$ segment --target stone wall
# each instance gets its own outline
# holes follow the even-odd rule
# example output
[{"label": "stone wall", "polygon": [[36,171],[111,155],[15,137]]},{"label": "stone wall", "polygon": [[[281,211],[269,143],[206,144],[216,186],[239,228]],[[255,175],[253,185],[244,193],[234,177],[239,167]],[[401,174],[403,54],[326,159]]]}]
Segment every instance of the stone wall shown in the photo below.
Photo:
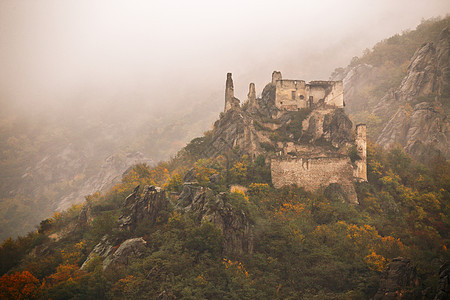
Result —
[{"label": "stone wall", "polygon": [[307,88],[305,81],[301,80],[278,80],[276,83],[276,105],[279,109],[286,110],[295,110],[307,107],[307,103],[309,91],[309,87]]},{"label": "stone wall", "polygon": [[354,172],[354,176],[355,180],[360,181],[367,181],[367,152],[366,129],[366,124],[360,124],[356,126],[356,137],[355,142],[358,153],[360,159],[355,161],[356,167]]},{"label": "stone wall", "polygon": [[286,185],[296,185],[304,188],[308,191],[315,191],[321,187],[326,187],[330,184],[335,183],[340,184],[346,192],[347,200],[352,203],[358,203],[356,193],[353,184],[353,167],[351,161],[347,156],[304,158],[283,157],[272,158],[271,165],[271,170],[272,180],[274,187],[279,188]]},{"label": "stone wall", "polygon": [[275,82],[276,88],[276,96],[275,103],[278,109],[283,110],[295,111],[299,109],[312,106],[321,102],[325,104],[337,107],[343,107],[343,86],[342,81],[313,81],[307,84],[302,80],[290,80],[280,79]]}]

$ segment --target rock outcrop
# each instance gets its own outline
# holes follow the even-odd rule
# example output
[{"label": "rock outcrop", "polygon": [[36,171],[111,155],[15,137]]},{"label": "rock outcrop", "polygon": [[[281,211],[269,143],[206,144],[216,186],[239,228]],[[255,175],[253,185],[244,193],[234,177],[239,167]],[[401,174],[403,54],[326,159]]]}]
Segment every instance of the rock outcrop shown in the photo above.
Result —
[{"label": "rock outcrop", "polygon": [[450,297],[450,261],[445,262],[440,268],[439,273],[439,278],[437,292],[435,297],[434,300],[442,300],[449,299]]},{"label": "rock outcrop", "polygon": [[198,222],[205,221],[210,222],[219,228],[223,235],[223,241],[224,251],[229,254],[236,253],[251,253],[253,250],[253,227],[250,219],[246,212],[241,209],[233,207],[228,200],[225,193],[215,195],[211,189],[191,184],[184,184],[183,190],[178,199],[178,206],[184,212],[192,214]]},{"label": "rock outcrop", "polygon": [[447,116],[443,112],[441,105],[423,102],[416,105],[412,111],[404,107],[400,107],[396,113],[383,130],[377,142],[387,148],[393,147],[398,144],[402,145],[406,151],[418,159],[425,162],[437,155],[441,155],[445,157],[450,157],[450,152],[449,148],[450,142],[450,123]]},{"label": "rock outcrop", "polygon": [[[450,33],[446,28],[440,35],[437,43],[426,43],[418,49],[411,60],[407,73],[400,86],[394,94],[394,101],[398,102],[400,106],[397,111],[384,128],[376,142],[387,148],[400,144],[409,153],[416,158],[425,162],[439,154],[447,158],[450,157],[450,122],[447,109],[440,101],[440,97],[448,97],[448,88],[450,84],[449,70],[450,66],[450,48],[449,43]],[[379,114],[384,112],[386,108],[392,101],[386,101],[375,108],[375,112]]]},{"label": "rock outcrop", "polygon": [[134,238],[126,240],[121,243],[118,239],[112,238],[108,236],[104,236],[100,242],[96,245],[87,258],[80,269],[86,269],[91,261],[96,257],[99,257],[103,259],[103,271],[112,270],[117,271],[129,265],[129,262],[133,259],[142,257],[145,254],[146,242],[143,238]]},{"label": "rock outcrop", "polygon": [[83,228],[86,226],[91,224],[93,220],[90,203],[85,203],[82,208],[78,216],[78,218],[73,230],[73,232],[74,232]]},{"label": "rock outcrop", "polygon": [[425,43],[419,47],[411,58],[405,75],[400,84],[397,88],[391,88],[378,102],[369,102],[365,95],[375,87],[373,82],[382,83],[383,79],[382,68],[365,64],[353,65],[343,69],[337,69],[330,79],[334,80],[343,79],[346,111],[352,113],[366,112],[376,117],[382,126],[378,131],[372,131],[372,138],[386,149],[399,145],[415,158],[423,162],[427,162],[435,156],[440,155],[446,158],[450,158],[450,132],[449,108],[446,102],[450,96],[450,31],[446,27],[434,42]]},{"label": "rock outcrop", "polygon": [[[450,157],[450,121],[444,105],[439,101],[440,97],[447,97],[450,81],[449,73],[450,67],[450,31],[446,28],[440,35],[437,43],[426,43],[419,48],[414,55],[408,68],[407,74],[395,94],[394,101],[400,102],[400,107],[384,128],[377,140],[377,142],[386,148],[399,144],[404,147],[406,151],[421,161],[426,161],[439,154],[447,158]],[[375,108],[376,113],[381,114],[392,101],[386,100]]]},{"label": "rock outcrop", "polygon": [[352,113],[362,110],[367,109],[368,105],[364,93],[367,88],[371,86],[374,81],[378,79],[379,75],[378,72],[378,68],[368,64],[359,64],[355,66],[350,66],[345,69],[341,68],[339,71],[334,73],[330,78],[330,80],[343,80],[344,90],[345,111]]},{"label": "rock outcrop", "polygon": [[411,299],[417,299],[419,295],[419,291],[415,288],[418,286],[418,280],[416,268],[413,265],[409,259],[399,257],[392,260],[387,269],[382,275],[379,288],[373,299],[376,300]]},{"label": "rock outcrop", "polygon": [[120,269],[127,267],[132,260],[137,258],[141,258],[145,253],[146,245],[146,241],[142,238],[133,238],[127,240],[120,244],[120,245],[115,252],[107,256],[106,257],[103,262],[103,269],[106,271],[120,271]]},{"label": "rock outcrop", "polygon": [[169,202],[163,189],[153,186],[145,186],[143,191],[142,198],[139,194],[139,186],[125,199],[125,209],[127,212],[119,218],[119,223],[121,228],[129,230],[134,230],[139,223],[145,220],[151,225],[155,224],[160,218],[162,219],[167,217],[167,210]]},{"label": "rock outcrop", "polygon": [[90,262],[96,257],[105,258],[113,254],[115,250],[115,246],[117,245],[118,241],[117,239],[112,238],[107,235],[105,235],[101,240],[94,248],[90,253],[87,258],[82,265],[80,269],[84,269],[88,267]]},{"label": "rock outcrop", "polygon": [[[155,224],[159,221],[167,218],[169,201],[163,189],[153,186],[145,186],[141,197],[138,185],[131,194],[125,199],[124,208],[125,213],[119,218],[119,230],[126,231],[133,231],[140,223],[144,222],[150,226]],[[141,238],[136,238],[123,241],[125,238],[114,237],[105,235],[97,245],[93,249],[86,260],[80,268],[85,269],[95,257],[100,257],[104,259],[103,264],[103,269],[112,268],[118,268],[128,265],[128,258],[133,258],[140,257],[145,247],[146,242]]]}]

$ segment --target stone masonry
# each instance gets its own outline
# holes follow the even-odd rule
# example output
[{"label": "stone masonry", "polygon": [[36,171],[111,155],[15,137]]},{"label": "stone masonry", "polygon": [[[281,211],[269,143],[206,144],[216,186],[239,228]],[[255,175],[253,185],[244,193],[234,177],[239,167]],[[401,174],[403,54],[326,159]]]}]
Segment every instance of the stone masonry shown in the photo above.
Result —
[{"label": "stone masonry", "polygon": [[[302,80],[283,80],[280,72],[275,70],[272,74],[272,81],[263,89],[262,98],[256,98],[255,84],[250,83],[246,106],[240,107],[240,101],[234,97],[233,83],[231,73],[227,74],[224,115],[215,123],[212,145],[219,149],[224,140],[230,144],[249,154],[254,158],[256,153],[263,154],[271,166],[272,183],[277,188],[288,185],[297,185],[308,191],[315,191],[333,184],[340,185],[348,202],[358,204],[355,188],[353,183],[367,181],[366,128],[364,124],[358,124],[353,132],[352,123],[343,111],[344,103],[342,81],[314,81],[307,83]],[[281,135],[280,128],[291,128],[283,134],[288,135],[281,141],[272,138]],[[304,118],[295,128],[290,124],[295,116]],[[355,146],[357,153],[356,158],[351,160],[349,154]],[[262,146],[266,149],[271,147],[273,151],[265,151]],[[237,127],[233,131],[230,126]]]}]

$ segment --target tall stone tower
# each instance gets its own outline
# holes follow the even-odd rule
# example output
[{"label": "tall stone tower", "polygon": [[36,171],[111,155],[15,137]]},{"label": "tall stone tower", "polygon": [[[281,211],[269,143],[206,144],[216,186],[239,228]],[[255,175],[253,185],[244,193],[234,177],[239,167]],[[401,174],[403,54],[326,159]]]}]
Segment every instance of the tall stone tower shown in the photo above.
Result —
[{"label": "tall stone tower", "polygon": [[250,83],[249,88],[248,98],[249,106],[251,107],[255,107],[256,105],[256,96],[255,85],[254,83]]},{"label": "tall stone tower", "polygon": [[232,73],[227,73],[226,85],[225,92],[225,105],[224,112],[226,112],[232,108],[234,100],[234,89],[232,77]]},{"label": "tall stone tower", "polygon": [[366,124],[357,124],[356,127],[356,137],[355,142],[357,150],[358,155],[361,159],[355,161],[357,167],[354,173],[355,180],[362,182],[367,181],[367,152],[366,129]]},{"label": "tall stone tower", "polygon": [[280,71],[273,71],[272,76],[272,84],[275,85],[276,85],[276,81],[278,80],[282,80],[282,75]]}]

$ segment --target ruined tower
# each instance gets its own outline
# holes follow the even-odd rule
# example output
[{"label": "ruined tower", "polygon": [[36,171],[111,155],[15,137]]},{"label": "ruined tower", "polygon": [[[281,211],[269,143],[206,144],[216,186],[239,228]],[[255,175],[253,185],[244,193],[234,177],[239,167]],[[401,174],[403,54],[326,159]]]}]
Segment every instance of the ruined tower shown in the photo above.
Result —
[{"label": "ruined tower", "polygon": [[282,80],[282,75],[280,71],[273,71],[272,76],[272,84],[275,85],[277,80]]},{"label": "ruined tower", "polygon": [[234,89],[232,77],[232,73],[227,73],[226,85],[225,92],[225,105],[224,112],[226,112],[230,109],[231,109],[233,105],[234,93]]},{"label": "ruined tower", "polygon": [[248,98],[249,106],[251,107],[255,107],[256,105],[256,96],[255,85],[254,83],[250,83],[249,88]]},{"label": "ruined tower", "polygon": [[367,181],[367,158],[366,125],[364,124],[358,124],[356,127],[356,137],[355,142],[359,159],[355,161],[356,167],[354,170],[354,177],[356,181],[364,182]]}]

